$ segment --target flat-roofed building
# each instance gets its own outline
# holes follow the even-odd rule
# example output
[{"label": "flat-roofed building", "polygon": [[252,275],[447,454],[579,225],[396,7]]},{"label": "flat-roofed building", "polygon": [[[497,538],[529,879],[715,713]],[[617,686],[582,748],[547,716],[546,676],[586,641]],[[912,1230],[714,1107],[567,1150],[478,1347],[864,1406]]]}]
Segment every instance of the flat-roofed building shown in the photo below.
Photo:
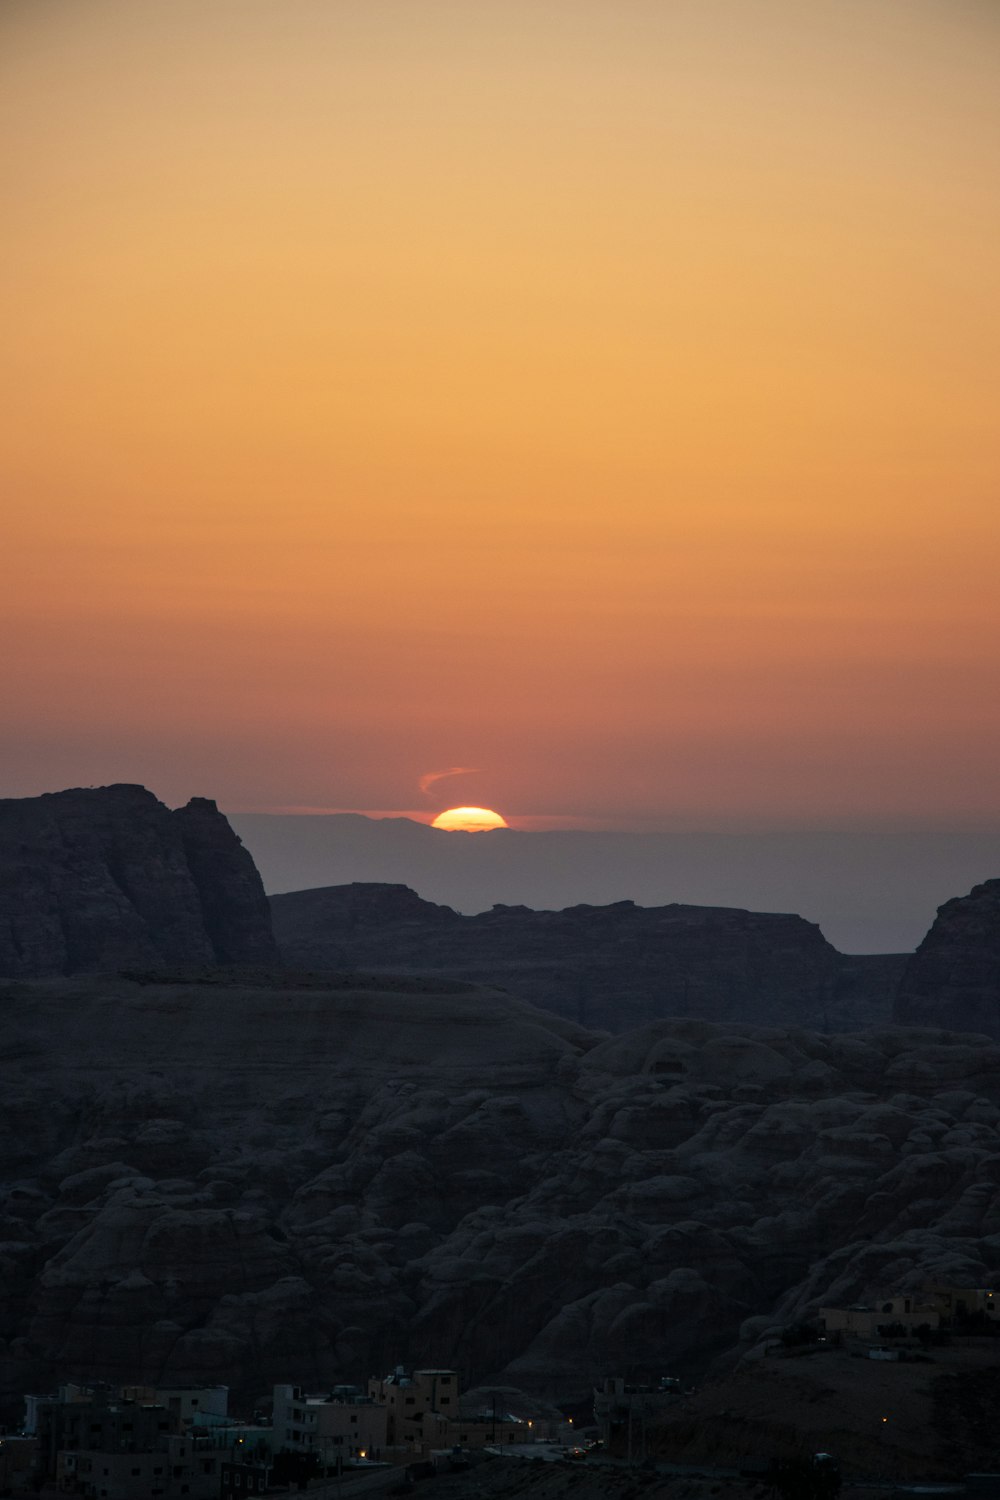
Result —
[{"label": "flat-roofed building", "polygon": [[307,1393],[302,1388],[289,1385],[274,1386],[273,1427],[274,1452],[286,1451],[317,1455],[322,1464],[329,1465],[338,1460],[381,1459],[387,1446],[387,1409],[358,1387],[341,1385],[325,1393]]}]

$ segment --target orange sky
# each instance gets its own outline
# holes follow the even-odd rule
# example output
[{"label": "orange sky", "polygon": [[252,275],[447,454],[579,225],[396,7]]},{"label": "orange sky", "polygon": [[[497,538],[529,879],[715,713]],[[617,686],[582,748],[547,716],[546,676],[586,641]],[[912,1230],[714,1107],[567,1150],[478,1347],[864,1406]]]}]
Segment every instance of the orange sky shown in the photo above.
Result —
[{"label": "orange sky", "polygon": [[[998,416],[1000,412],[1000,15],[988,0],[296,0],[5,0],[0,18],[5,213],[0,702],[0,796],[116,780],[144,781],[169,802],[202,792],[231,808],[307,806],[402,809],[472,801],[505,813],[629,823],[970,822],[1000,811]],[[420,797],[419,776],[455,764],[479,768]]]}]

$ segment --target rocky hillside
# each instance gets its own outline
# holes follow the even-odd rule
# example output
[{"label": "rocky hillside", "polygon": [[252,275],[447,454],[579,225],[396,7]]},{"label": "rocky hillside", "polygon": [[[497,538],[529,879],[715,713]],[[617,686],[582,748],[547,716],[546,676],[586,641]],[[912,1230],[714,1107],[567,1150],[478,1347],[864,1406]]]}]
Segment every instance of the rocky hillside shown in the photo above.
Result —
[{"label": "rocky hillside", "polygon": [[977,885],[967,896],[956,898],[940,906],[935,922],[906,967],[895,1003],[894,1017],[903,1024],[945,1026],[982,1033],[1000,1040],[1000,878]]},{"label": "rocky hillside", "polygon": [[890,1021],[893,992],[905,955],[841,955],[824,938],[818,926],[797,916],[678,904],[644,909],[629,900],[606,906],[579,906],[560,911],[534,911],[522,906],[501,906],[472,917],[424,900],[406,886],[358,883],[272,896],[274,931],[286,961],[305,968],[431,974],[498,986],[588,1027],[619,1031],[670,1015],[842,1031]]},{"label": "rocky hillside", "polygon": [[1000,1270],[1000,1049],[975,1038],[895,1029],[854,1037],[673,1019],[607,1039],[499,993],[443,982],[334,979],[324,982],[180,984],[93,979],[8,983],[0,992],[6,1058],[0,1136],[0,1376],[8,1397],[70,1375],[224,1382],[253,1397],[279,1379],[323,1386],[408,1362],[459,1365],[471,1381],[490,1378],[571,1398],[604,1372],[696,1374],[734,1342],[832,1299],[853,1300],[883,1287],[916,1287],[928,1273],[983,1285]]},{"label": "rocky hillside", "polygon": [[135,966],[276,961],[268,905],[253,861],[212,801],[199,798],[172,812],[140,785],[68,790],[35,798],[0,801],[0,974],[15,977],[115,970]]}]

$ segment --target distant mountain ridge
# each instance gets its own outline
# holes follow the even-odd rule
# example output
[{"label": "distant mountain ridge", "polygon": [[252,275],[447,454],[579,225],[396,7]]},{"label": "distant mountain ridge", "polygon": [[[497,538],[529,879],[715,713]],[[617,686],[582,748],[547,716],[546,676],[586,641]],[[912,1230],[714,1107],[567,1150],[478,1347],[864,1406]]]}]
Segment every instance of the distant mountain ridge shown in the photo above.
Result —
[{"label": "distant mountain ridge", "polygon": [[70,789],[33,798],[0,800],[0,975],[17,978],[123,969],[132,965],[239,963],[274,963],[277,958],[266,897],[254,862],[213,801],[199,797],[172,811],[141,785],[118,784],[104,787]]},{"label": "distant mountain ridge", "polygon": [[858,1029],[889,1022],[894,990],[908,955],[843,956],[826,941],[818,927],[796,915],[676,904],[645,909],[628,900],[603,906],[581,905],[558,911],[534,911],[524,906],[495,905],[491,911],[469,916],[424,900],[403,884],[358,883],[272,896],[274,931],[286,964],[307,969],[426,975],[504,988],[522,999],[588,1027],[618,1032],[671,1016],[834,1031]]},{"label": "distant mountain ridge", "polygon": [[679,903],[795,914],[820,925],[825,937],[843,953],[912,953],[925,934],[937,908],[957,891],[966,891],[1000,865],[1000,825],[961,830],[844,829],[838,830],[731,831],[717,829],[640,832],[567,829],[531,832],[513,829],[477,834],[447,833],[407,818],[375,818],[357,814],[308,815],[232,813],[229,821],[251,851],[269,895],[358,882],[405,884],[426,899],[471,915],[501,903],[553,910],[584,903],[602,905],[629,898],[644,908]]}]

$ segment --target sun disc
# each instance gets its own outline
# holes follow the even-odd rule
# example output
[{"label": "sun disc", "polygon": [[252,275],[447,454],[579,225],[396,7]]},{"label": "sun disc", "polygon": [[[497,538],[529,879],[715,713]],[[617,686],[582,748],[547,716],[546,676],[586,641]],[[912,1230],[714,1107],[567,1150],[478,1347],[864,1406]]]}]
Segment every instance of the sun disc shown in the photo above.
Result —
[{"label": "sun disc", "polygon": [[432,827],[446,831],[480,832],[504,828],[508,826],[504,818],[493,810],[477,807],[458,807],[445,810],[433,820]]}]

